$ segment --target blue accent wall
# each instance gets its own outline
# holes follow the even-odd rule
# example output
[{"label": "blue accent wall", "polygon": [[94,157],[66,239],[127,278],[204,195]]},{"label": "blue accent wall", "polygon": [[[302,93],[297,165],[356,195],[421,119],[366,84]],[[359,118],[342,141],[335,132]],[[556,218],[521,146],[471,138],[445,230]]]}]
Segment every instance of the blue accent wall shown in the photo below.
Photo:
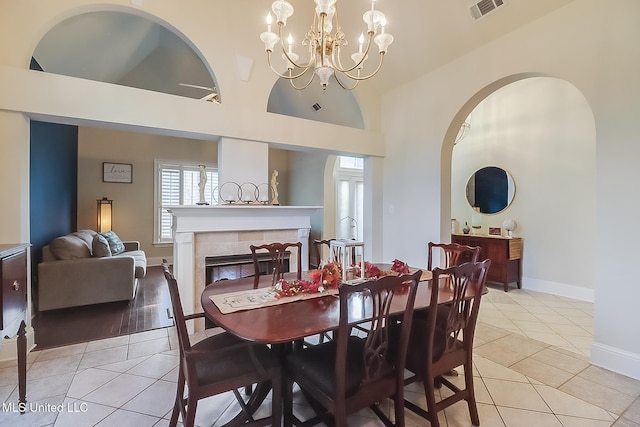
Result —
[{"label": "blue accent wall", "polygon": [[75,231],[77,226],[77,176],[78,128],[73,126],[31,121],[30,128],[30,232],[32,248],[32,264],[36,270],[35,266],[41,261],[42,253],[41,249],[54,238]]}]

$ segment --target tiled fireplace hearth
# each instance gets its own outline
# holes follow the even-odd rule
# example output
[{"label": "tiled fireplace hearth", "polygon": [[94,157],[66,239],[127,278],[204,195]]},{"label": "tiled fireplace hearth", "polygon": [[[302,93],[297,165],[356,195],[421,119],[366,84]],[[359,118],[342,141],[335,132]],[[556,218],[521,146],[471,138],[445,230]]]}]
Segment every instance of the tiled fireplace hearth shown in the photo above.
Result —
[{"label": "tiled fireplace hearth", "polygon": [[[173,216],[173,232],[174,236],[173,255],[173,268],[179,287],[185,314],[201,310],[199,297],[205,286],[205,257],[246,254],[250,252],[249,246],[275,242],[302,242],[302,269],[308,269],[309,240],[309,231],[311,227],[311,216],[323,207],[317,206],[249,206],[188,206],[166,208]],[[296,255],[292,254],[291,265],[296,266]]]}]

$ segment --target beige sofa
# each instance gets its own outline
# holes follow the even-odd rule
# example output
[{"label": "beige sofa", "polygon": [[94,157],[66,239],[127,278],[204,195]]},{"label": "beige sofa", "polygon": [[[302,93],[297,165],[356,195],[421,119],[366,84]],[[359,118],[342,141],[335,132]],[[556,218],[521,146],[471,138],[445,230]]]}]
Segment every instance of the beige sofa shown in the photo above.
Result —
[{"label": "beige sofa", "polygon": [[144,251],[140,250],[139,242],[124,242],[124,252],[113,255],[107,249],[107,256],[96,256],[104,255],[103,250],[95,247],[94,240],[97,233],[92,230],[80,230],[80,231],[56,238],[43,248],[43,260],[38,266],[38,310],[43,311],[62,308],[133,299],[136,293],[139,278],[145,277],[146,271],[146,257]]}]

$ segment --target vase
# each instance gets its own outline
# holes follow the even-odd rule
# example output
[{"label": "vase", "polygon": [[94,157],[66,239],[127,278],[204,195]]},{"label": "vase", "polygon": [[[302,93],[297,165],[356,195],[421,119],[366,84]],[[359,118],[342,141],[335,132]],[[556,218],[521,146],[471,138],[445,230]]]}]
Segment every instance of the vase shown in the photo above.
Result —
[{"label": "vase", "polygon": [[462,230],[464,234],[469,234],[470,230],[470,227],[469,227],[467,222],[465,222],[465,225]]}]

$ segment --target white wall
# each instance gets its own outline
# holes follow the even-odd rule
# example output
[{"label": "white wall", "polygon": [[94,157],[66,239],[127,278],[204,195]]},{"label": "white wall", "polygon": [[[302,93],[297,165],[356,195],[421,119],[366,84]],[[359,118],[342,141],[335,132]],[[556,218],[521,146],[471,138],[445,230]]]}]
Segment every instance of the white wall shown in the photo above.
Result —
[{"label": "white wall", "polygon": [[477,170],[486,166],[497,166],[509,171],[515,182],[515,197],[511,205],[499,214],[482,215],[482,234],[488,234],[488,227],[500,227],[505,219],[512,218],[519,224],[514,234],[524,238],[523,273],[523,287],[593,301],[595,219],[595,127],[592,112],[583,95],[568,82],[554,78],[538,77],[521,80],[503,87],[490,95],[477,106],[466,120],[472,125],[466,137],[454,147],[452,159],[451,198],[451,215],[463,224],[466,220],[471,226],[472,209],[466,198],[465,190],[468,179]]},{"label": "white wall", "polygon": [[[640,37],[637,19],[640,14],[640,2],[629,0],[615,1],[616,7],[594,0],[584,0],[575,2],[408,84],[383,96],[383,130],[387,143],[384,171],[383,233],[385,259],[402,258],[415,265],[426,263],[426,241],[447,239],[450,230],[451,184],[451,152],[453,141],[462,121],[483,99],[502,86],[523,78],[542,75],[553,76],[568,82],[584,95],[594,115],[596,134],[595,234],[592,242],[572,257],[581,257],[582,251],[594,252],[594,263],[581,268],[593,271],[595,295],[595,330],[592,362],[640,380],[640,339],[625,326],[640,324],[640,310],[636,309],[640,296],[635,265],[635,246],[640,237],[639,228],[631,226],[640,207],[636,186],[640,176],[637,160],[640,156],[636,116],[640,106],[640,48],[636,42]],[[545,246],[548,251],[564,243],[553,235]],[[572,277],[545,276],[537,278],[552,281],[573,281]],[[406,203],[411,204],[405,211],[399,208]],[[451,76],[465,76],[453,81]]]}]

